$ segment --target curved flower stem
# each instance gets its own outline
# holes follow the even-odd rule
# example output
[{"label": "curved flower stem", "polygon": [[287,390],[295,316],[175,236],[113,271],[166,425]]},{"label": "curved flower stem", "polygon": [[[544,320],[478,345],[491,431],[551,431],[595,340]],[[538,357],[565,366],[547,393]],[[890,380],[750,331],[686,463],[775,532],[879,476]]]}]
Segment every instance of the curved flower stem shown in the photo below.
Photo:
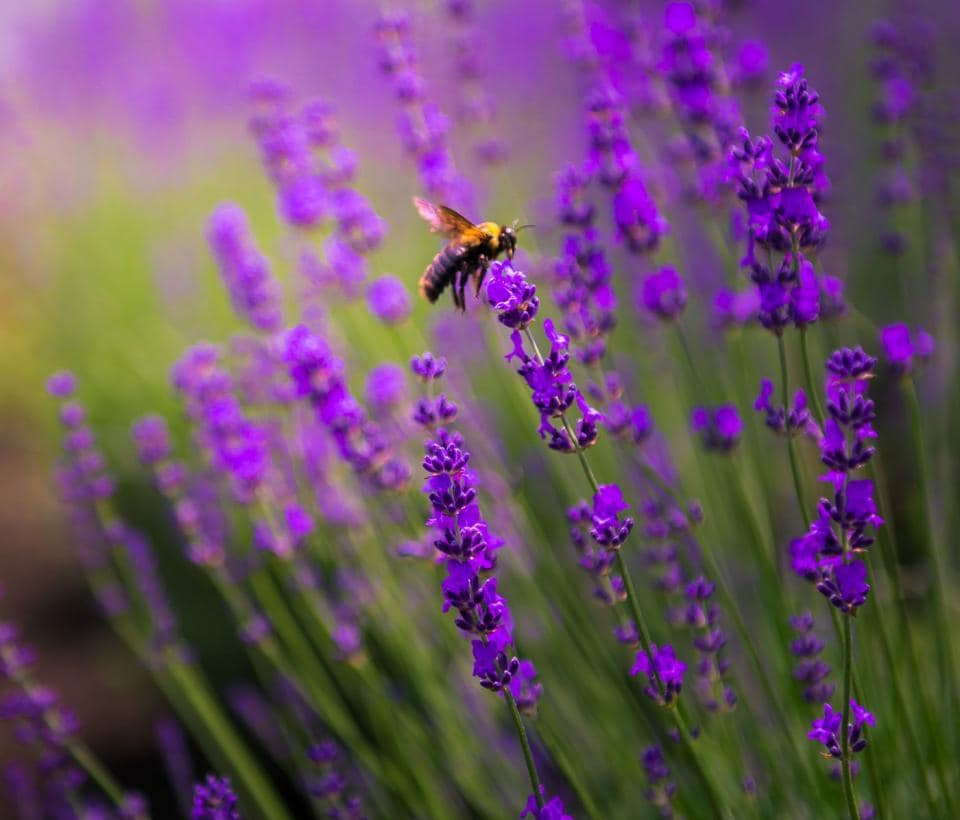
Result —
[{"label": "curved flower stem", "polygon": [[793,482],[805,528],[809,528],[810,518],[798,466],[792,433],[786,423],[786,417],[789,412],[789,382],[785,343],[782,335],[777,335],[783,393],[785,432]]},{"label": "curved flower stem", "polygon": [[[650,634],[641,610],[638,597],[628,565],[623,557],[622,550],[616,549],[617,568],[623,580],[628,602],[642,649],[650,660],[650,666],[657,689],[662,699],[667,691],[656,667],[651,649]],[[713,784],[702,765],[694,748],[692,739],[675,703],[672,711],[677,728],[687,747],[698,773],[703,781],[715,815],[723,816],[722,803]],[[584,451],[581,447],[565,414],[559,414],[562,424],[576,452],[582,468],[593,493],[599,492],[600,486]],[[534,337],[528,328],[524,328],[525,335],[541,366],[544,361]],[[521,737],[521,742],[525,744],[525,732]],[[519,713],[514,719],[519,722]],[[532,772],[531,783],[536,773]],[[532,764],[528,759],[528,770]],[[522,722],[518,728],[522,731]]]},{"label": "curved flower stem", "polygon": [[503,688],[503,693],[508,704],[514,723],[525,761],[531,787],[538,809],[543,810],[544,804],[540,781],[523,721],[513,696],[508,688]]},{"label": "curved flower stem", "polygon": [[844,794],[850,820],[859,820],[859,813],[854,792],[851,768],[851,752],[849,738],[850,706],[852,675],[852,638],[851,615],[845,615],[843,619],[843,701],[841,731],[841,763]]},{"label": "curved flower stem", "polygon": [[678,703],[674,703],[670,710],[673,715],[676,728],[688,751],[699,776],[706,786],[707,797],[710,803],[712,816],[717,817],[722,817],[726,814],[722,803],[719,799],[717,790],[713,782],[701,760],[692,737],[680,712]]},{"label": "curved flower stem", "polygon": [[806,382],[808,397],[812,405],[815,418],[818,424],[822,425],[824,418],[824,411],[819,396],[819,392],[815,386],[815,382],[812,377],[812,371],[807,343],[806,328],[801,328],[799,332],[802,357]]}]

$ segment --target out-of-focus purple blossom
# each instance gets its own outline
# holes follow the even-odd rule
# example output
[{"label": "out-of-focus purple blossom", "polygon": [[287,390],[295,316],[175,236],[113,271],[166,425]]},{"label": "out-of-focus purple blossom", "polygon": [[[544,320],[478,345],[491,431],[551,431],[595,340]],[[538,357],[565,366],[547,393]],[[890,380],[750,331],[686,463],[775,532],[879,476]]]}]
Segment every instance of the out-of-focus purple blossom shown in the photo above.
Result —
[{"label": "out-of-focus purple blossom", "polygon": [[241,816],[238,805],[238,799],[232,787],[228,777],[222,777],[209,773],[203,781],[194,785],[192,820],[240,820]]},{"label": "out-of-focus purple blossom", "polygon": [[791,435],[802,433],[815,436],[820,430],[812,418],[809,410],[805,391],[799,388],[795,393],[792,406],[788,409],[781,405],[775,405],[771,403],[774,387],[771,380],[764,378],[761,381],[760,391],[754,404],[754,410],[765,414],[765,422],[768,427],[778,433],[787,433]]},{"label": "out-of-focus purple blossom", "polygon": [[395,276],[385,275],[373,281],[367,286],[367,302],[370,312],[386,324],[400,324],[409,317],[412,307],[411,299],[408,291],[402,281]]},{"label": "out-of-focus purple blossom", "polygon": [[935,341],[931,335],[922,329],[912,333],[908,325],[904,323],[897,323],[881,328],[879,339],[887,363],[894,372],[902,375],[912,373],[916,361],[925,362],[932,358],[935,351]]},{"label": "out-of-focus purple blossom", "polygon": [[715,326],[724,329],[732,327],[742,327],[757,320],[760,308],[760,297],[756,287],[741,291],[736,291],[726,288],[722,288],[716,293],[713,304],[713,322]]},{"label": "out-of-focus purple blossom", "polygon": [[807,612],[801,615],[790,617],[790,625],[799,634],[790,644],[791,653],[800,659],[793,670],[793,677],[803,685],[803,699],[809,703],[826,703],[832,697],[836,684],[825,680],[831,671],[830,666],[818,657],[824,647],[824,642],[813,631],[815,623],[811,614]]},{"label": "out-of-focus purple blossom", "polygon": [[368,373],[364,393],[367,403],[378,413],[388,412],[402,404],[406,397],[406,376],[402,367],[392,363],[383,363],[375,367]]},{"label": "out-of-focus purple blossom", "polygon": [[279,284],[270,273],[268,261],[255,246],[246,215],[240,207],[232,203],[223,203],[215,209],[208,221],[207,236],[211,249],[218,263],[221,275],[236,311],[257,329],[270,332],[279,329],[282,323],[281,294]]},{"label": "out-of-focus purple blossom", "polygon": [[169,434],[165,420],[159,416],[146,416],[134,423],[131,429],[131,435],[140,460],[144,464],[152,465],[167,460],[171,453]]},{"label": "out-of-focus purple blossom", "polygon": [[703,445],[706,449],[721,452],[730,452],[736,447],[742,434],[743,424],[735,405],[731,404],[725,404],[713,408],[703,407],[695,407],[691,414],[691,431],[700,438]]},{"label": "out-of-focus purple blossom", "polygon": [[424,190],[434,199],[455,204],[459,208],[468,208],[472,194],[469,185],[456,168],[448,142],[449,122],[436,105],[427,99],[416,50],[412,42],[410,15],[402,12],[384,12],[377,20],[374,30],[379,46],[379,65],[384,74],[392,81],[394,92],[401,109],[397,119],[397,126],[404,149],[414,162]]},{"label": "out-of-focus purple blossom", "polygon": [[737,52],[736,67],[736,73],[731,79],[738,85],[754,84],[763,79],[769,68],[769,52],[767,47],[763,42],[756,40],[749,40],[742,43]]},{"label": "out-of-focus purple blossom", "polygon": [[723,63],[719,29],[713,25],[709,15],[688,2],[671,2],[665,7],[663,41],[658,68],[665,80],[674,112],[682,128],[686,142],[684,153],[693,163],[697,173],[697,180],[692,192],[698,198],[715,203],[729,188],[725,187],[724,163],[727,150],[736,136],[736,128],[743,121],[735,99],[730,93],[728,73]]},{"label": "out-of-focus purple blossom", "polygon": [[528,660],[521,660],[517,672],[510,681],[509,685],[510,691],[514,698],[521,713],[535,715],[537,710],[537,705],[543,692],[543,685],[536,681],[537,674],[534,664]]},{"label": "out-of-focus purple blossom", "polygon": [[193,781],[192,764],[185,734],[179,724],[174,719],[163,719],[156,724],[156,736],[168,778],[174,790],[182,814],[186,816],[190,813],[191,805],[190,799]]},{"label": "out-of-focus purple blossom", "polygon": [[323,338],[301,324],[287,332],[284,345],[284,358],[298,395],[309,400],[313,407],[318,421],[329,430],[336,444],[339,455],[358,473],[369,477],[377,489],[396,490],[402,487],[410,477],[409,466],[401,459],[392,453],[390,445],[379,426],[369,419],[363,409],[350,393],[344,374],[344,366]]},{"label": "out-of-focus purple blossom", "polygon": [[649,275],[643,280],[638,302],[645,309],[661,319],[669,321],[677,318],[686,306],[687,298],[686,284],[674,268],[665,267],[657,272]]},{"label": "out-of-focus purple blossom", "polygon": [[667,766],[659,746],[653,745],[644,749],[641,759],[647,779],[647,787],[644,791],[644,797],[658,809],[661,817],[669,818],[673,816],[672,801],[677,789],[676,784],[669,780],[670,770]]},{"label": "out-of-focus purple blossom", "polygon": [[65,399],[71,397],[75,391],[76,387],[76,379],[73,373],[66,371],[60,371],[51,375],[47,381],[47,389],[52,397]]},{"label": "out-of-focus purple blossom", "polygon": [[420,356],[413,356],[410,364],[413,374],[423,381],[429,381],[441,378],[445,374],[447,363],[444,357],[435,357],[431,352],[426,352]]}]

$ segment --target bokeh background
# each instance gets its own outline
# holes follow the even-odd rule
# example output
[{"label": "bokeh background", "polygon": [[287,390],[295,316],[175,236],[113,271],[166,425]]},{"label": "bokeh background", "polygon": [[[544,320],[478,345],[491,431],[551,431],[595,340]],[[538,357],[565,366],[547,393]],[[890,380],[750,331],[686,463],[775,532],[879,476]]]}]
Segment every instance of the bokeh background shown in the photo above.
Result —
[{"label": "bokeh background", "polygon": [[[165,710],[148,678],[101,622],[87,596],[51,477],[57,446],[56,418],[42,385],[53,369],[68,368],[78,373],[93,423],[121,482],[121,506],[156,533],[160,546],[173,541],[167,522],[151,519],[148,482],[134,462],[127,436],[131,420],[151,410],[178,417],[167,374],[184,347],[200,339],[223,340],[238,328],[204,240],[204,220],[219,201],[234,200],[248,210],[260,245],[275,262],[275,273],[292,283],[294,260],[248,128],[250,81],[269,75],[290,84],[298,98],[324,97],[336,106],[346,143],[360,156],[359,187],[390,225],[386,242],[372,257],[372,272],[397,274],[415,291],[415,282],[435,246],[409,203],[419,186],[395,135],[393,93],[377,68],[372,28],[381,4],[359,0],[6,0],[0,8],[0,577],[3,615],[19,621],[40,655],[39,672],[78,710],[86,737],[127,782],[155,795],[154,723]],[[930,59],[939,90],[928,119],[949,164],[960,94],[950,79],[960,76],[960,11],[955,3],[806,2],[801,5],[746,0],[730,3],[726,21],[733,41],[761,40],[769,48],[769,67],[745,102],[748,123],[762,129],[774,74],[799,59],[829,110],[824,143],[834,190],[829,205],[832,233],[823,266],[846,281],[850,299],[873,324],[905,319],[932,331],[939,343],[938,364],[924,386],[930,406],[949,407],[956,390],[956,279],[937,260],[957,251],[950,245],[914,251],[901,260],[907,287],[878,246],[881,218],[876,200],[877,134],[870,115],[877,88],[869,73],[871,23],[881,17],[928,24],[934,34]],[[497,106],[497,130],[511,157],[506,166],[489,171],[472,158],[470,128],[454,127],[451,142],[461,168],[477,184],[484,216],[548,224],[555,172],[582,155],[585,140],[576,71],[561,48],[564,4],[546,0],[488,1],[475,47]],[[185,628],[221,682],[245,673],[236,647],[219,639],[225,629],[202,581],[168,558],[163,565]],[[440,1],[409,3],[431,96],[447,111],[455,111],[461,91],[451,77],[451,23]],[[913,230],[935,244],[951,218],[938,191],[922,189]],[[371,327],[363,348],[402,363],[415,349],[415,335],[391,335]],[[689,250],[687,276],[704,287],[723,281],[709,249]],[[426,333],[438,320],[437,312],[418,302],[410,324]],[[955,445],[933,451],[935,475],[949,475]],[[945,411],[933,417],[935,434],[957,444]],[[528,239],[530,254],[550,247],[547,229]],[[660,3],[643,2],[652,25],[660,25]],[[0,759],[11,754],[11,739],[0,732]],[[361,303],[354,311],[355,328],[368,320]],[[927,582],[913,579],[919,597]]]}]

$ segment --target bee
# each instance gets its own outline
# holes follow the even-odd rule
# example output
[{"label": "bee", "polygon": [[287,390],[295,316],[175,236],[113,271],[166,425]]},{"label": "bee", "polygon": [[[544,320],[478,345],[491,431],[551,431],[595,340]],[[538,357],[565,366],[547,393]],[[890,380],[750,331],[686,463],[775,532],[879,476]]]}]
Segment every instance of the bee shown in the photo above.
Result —
[{"label": "bee", "polygon": [[429,223],[431,230],[446,237],[449,241],[436,255],[418,282],[421,295],[433,304],[447,287],[451,285],[454,307],[465,311],[465,288],[471,278],[475,279],[475,294],[478,296],[490,262],[503,253],[511,260],[517,247],[517,232],[523,227],[501,225],[494,222],[483,222],[476,225],[453,209],[415,197],[413,201],[418,213]]}]

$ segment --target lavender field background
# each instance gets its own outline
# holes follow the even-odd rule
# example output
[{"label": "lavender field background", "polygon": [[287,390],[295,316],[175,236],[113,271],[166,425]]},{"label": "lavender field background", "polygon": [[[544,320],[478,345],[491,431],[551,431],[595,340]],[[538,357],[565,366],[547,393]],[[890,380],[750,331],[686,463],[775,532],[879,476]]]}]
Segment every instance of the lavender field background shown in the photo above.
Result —
[{"label": "lavender field background", "polygon": [[[5,3],[0,15],[0,754],[4,770],[0,817],[700,817],[956,817],[958,792],[957,497],[958,134],[960,13],[954,3],[580,2],[373,2],[54,0]],[[414,195],[452,206],[472,219],[525,224],[513,263],[495,267],[465,313],[420,299],[416,282],[441,243],[411,205]]]}]

